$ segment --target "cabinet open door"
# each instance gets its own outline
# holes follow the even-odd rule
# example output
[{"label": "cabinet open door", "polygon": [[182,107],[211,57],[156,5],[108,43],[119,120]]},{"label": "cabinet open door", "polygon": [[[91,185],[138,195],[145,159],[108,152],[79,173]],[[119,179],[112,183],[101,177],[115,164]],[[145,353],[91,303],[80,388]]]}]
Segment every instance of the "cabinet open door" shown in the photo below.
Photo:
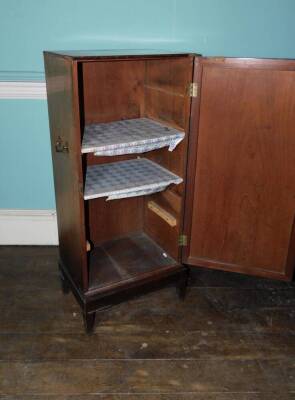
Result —
[{"label": "cabinet open door", "polygon": [[294,226],[295,204],[295,61],[286,60],[205,58],[201,59],[196,58],[194,74],[198,89],[198,96],[193,98],[190,129],[189,157],[184,225],[184,233],[187,237],[187,244],[183,249],[183,262],[189,265],[237,272],[286,280],[292,279],[295,257],[295,230]]}]

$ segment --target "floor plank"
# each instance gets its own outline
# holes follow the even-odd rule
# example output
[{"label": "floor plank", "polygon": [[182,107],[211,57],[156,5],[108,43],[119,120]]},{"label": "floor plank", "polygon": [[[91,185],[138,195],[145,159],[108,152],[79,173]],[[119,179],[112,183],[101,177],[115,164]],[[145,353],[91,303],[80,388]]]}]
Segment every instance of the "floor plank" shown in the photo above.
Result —
[{"label": "floor plank", "polygon": [[173,287],[140,297],[98,313],[94,336],[85,336],[80,310],[73,296],[61,294],[57,267],[57,247],[17,247],[1,246],[0,251],[0,399],[87,400],[182,400],[276,400],[295,399],[295,282],[287,283],[223,272],[197,269],[191,274],[190,286],[186,300],[180,303]]},{"label": "floor plank", "polygon": [[[212,361],[180,360],[102,360],[96,361],[84,360],[72,361],[60,362],[34,362],[30,363],[12,362],[6,362],[0,363],[0,374],[2,378],[0,389],[0,394],[76,394],[99,393],[171,393],[178,392],[182,393],[199,392],[252,392],[271,391],[286,392],[295,390],[295,383],[292,375],[285,376],[275,368],[276,364],[269,364],[269,362],[216,360]],[[292,369],[292,362],[286,362],[286,368]],[[272,375],[276,369],[276,376]]]},{"label": "floor plank", "polygon": [[295,393],[290,392],[278,394],[272,393],[218,393],[181,393],[159,394],[101,394],[60,396],[58,395],[32,395],[10,396],[0,396],[0,400],[75,400],[238,400],[291,400],[295,399]]},{"label": "floor plank", "polygon": [[[211,294],[209,289],[200,289],[192,288],[184,302],[179,302],[173,287],[124,303],[109,310],[98,313],[97,320],[96,333],[106,333],[113,331],[131,330],[138,333],[159,331],[163,332],[174,330],[181,332],[204,331],[217,331],[226,330],[246,332],[295,333],[295,306],[291,305],[282,304],[282,290],[279,291],[278,301],[281,305],[276,307],[274,299],[270,300],[273,306],[265,300],[266,294],[261,289],[261,299],[255,303],[250,293],[241,294],[239,290],[230,289],[230,293],[223,293],[229,289],[216,290]],[[84,333],[80,310],[72,295],[64,296],[58,288],[51,287],[49,282],[47,289],[36,289],[32,290],[25,287],[21,290],[5,289],[0,292],[0,311],[1,315],[0,328],[0,333]],[[295,292],[286,291],[286,304],[291,296],[295,296]],[[248,296],[249,302],[249,308],[245,300]],[[256,300],[260,296],[256,294]]]},{"label": "floor plank", "polygon": [[107,334],[96,334],[89,336],[81,334],[0,334],[0,360],[11,361],[71,360],[86,359],[90,360],[109,359],[160,359],[203,360],[219,360],[226,359],[231,360],[238,359],[245,360],[266,359],[270,360],[295,358],[295,336],[291,335],[260,334],[258,333],[246,334],[242,332],[210,332],[202,331],[182,333],[175,331],[169,331],[165,333],[135,333],[123,331]]}]

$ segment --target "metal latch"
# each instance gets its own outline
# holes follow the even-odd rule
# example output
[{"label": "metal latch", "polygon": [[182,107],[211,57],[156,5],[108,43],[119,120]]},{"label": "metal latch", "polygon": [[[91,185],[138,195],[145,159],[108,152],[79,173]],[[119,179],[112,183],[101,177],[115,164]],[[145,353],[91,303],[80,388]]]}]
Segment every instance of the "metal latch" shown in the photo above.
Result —
[{"label": "metal latch", "polygon": [[198,84],[194,82],[192,83],[190,83],[189,88],[189,96],[192,97],[197,97],[198,95]]},{"label": "metal latch", "polygon": [[187,246],[187,235],[180,235],[179,237],[178,244],[179,242],[179,246]]},{"label": "metal latch", "polygon": [[61,152],[65,153],[69,152],[68,142],[63,142],[63,140],[59,135],[55,144],[55,148],[56,152]]}]

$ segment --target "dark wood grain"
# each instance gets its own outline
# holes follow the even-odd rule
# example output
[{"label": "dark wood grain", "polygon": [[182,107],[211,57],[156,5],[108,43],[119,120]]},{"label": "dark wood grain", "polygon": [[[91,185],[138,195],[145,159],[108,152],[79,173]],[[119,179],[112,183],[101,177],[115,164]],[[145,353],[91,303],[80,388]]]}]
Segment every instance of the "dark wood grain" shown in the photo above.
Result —
[{"label": "dark wood grain", "polygon": [[107,241],[103,243],[92,251],[90,257],[90,267],[89,276],[90,278],[89,289],[107,286],[122,281],[126,281],[132,278],[140,278],[140,276],[150,273],[154,270],[163,270],[168,267],[172,267],[176,264],[174,260],[166,254],[163,255],[164,251],[158,246],[145,234],[139,233],[137,234],[131,234],[115,240]]},{"label": "dark wood grain", "polygon": [[[188,90],[192,75],[193,57],[175,56],[151,59],[139,57],[114,61],[83,62],[80,69],[81,89],[81,113],[84,117],[84,123],[103,122],[145,116],[153,118],[170,126],[179,127],[188,133],[190,101]],[[129,199],[113,202],[106,202],[102,199],[89,202],[87,206],[87,230],[90,240],[94,245],[98,245],[104,241],[115,239],[120,236],[142,230],[150,235],[168,254],[180,261],[180,255],[178,240],[182,228],[184,188],[184,183],[176,186],[172,186],[168,190],[172,195],[159,193],[156,197],[161,205],[169,211],[169,201],[174,203],[174,214],[178,222],[176,228],[172,229],[157,216],[148,210],[147,203],[152,197]],[[151,159],[185,179],[187,144],[188,139],[187,134],[185,140],[171,153],[166,148],[146,153],[142,155]],[[84,164],[89,165],[133,158],[137,155],[131,155],[115,157],[96,157],[88,154]]]},{"label": "dark wood grain", "polygon": [[168,288],[97,313],[100,322],[96,327],[92,336],[85,335],[78,305],[72,296],[63,296],[59,288],[59,280],[57,268],[58,254],[55,248],[29,247],[2,247],[0,251],[0,282],[2,289],[0,293],[0,368],[1,372],[0,389],[0,399],[81,399],[85,400],[104,399],[117,399],[140,400],[144,399],[251,400],[290,400],[294,391],[295,319],[295,283],[280,282],[218,271],[196,269],[192,271],[189,292],[184,302],[175,301],[175,288]]},{"label": "dark wood grain", "polygon": [[[44,53],[49,118],[51,137],[51,148],[53,164],[57,213],[60,250],[60,256],[70,272],[77,286],[83,289],[87,288],[88,283],[86,253],[86,241],[84,215],[84,203],[82,190],[83,186],[83,177],[81,157],[81,140],[78,97],[78,89],[77,66],[70,61]],[[55,146],[59,136],[69,147],[69,152],[56,152]]]},{"label": "dark wood grain", "polygon": [[[275,365],[266,361],[259,363],[255,361],[211,361],[192,361],[172,360],[168,362],[164,360],[132,360],[124,361],[118,360],[84,361],[82,369],[80,360],[62,362],[36,362],[32,363],[10,362],[0,364],[0,371],[3,378],[0,384],[0,393],[13,394],[37,394],[41,393],[62,395],[67,393],[76,394],[99,393],[160,393],[221,392],[227,392],[230,387],[233,392],[260,392],[267,387],[269,391],[286,392],[295,390],[292,380],[292,362],[285,362],[286,367],[291,371],[282,382],[282,377],[278,376],[276,382],[271,382],[268,375],[274,369]],[[282,366],[277,362],[277,370]]]},{"label": "dark wood grain", "polygon": [[184,208],[183,223],[183,234],[188,238],[187,246],[184,246],[181,253],[182,257],[182,262],[187,262],[189,254],[192,223],[192,215],[194,208],[194,193],[196,174],[197,147],[198,141],[200,108],[202,83],[203,59],[202,57],[195,57],[194,60],[192,72],[192,82],[198,86],[198,96],[192,98],[191,100],[189,121],[187,157],[186,171],[185,188]]},{"label": "dark wood grain", "polygon": [[[188,89],[192,73],[193,56],[184,55],[129,57],[95,58],[73,58],[65,54],[45,53],[49,98],[49,110],[51,121],[52,146],[53,153],[60,132],[55,132],[60,128],[65,131],[62,145],[69,145],[69,151],[54,153],[53,158],[57,178],[56,189],[57,197],[65,199],[58,213],[60,232],[67,232],[63,237],[60,233],[61,251],[60,267],[62,288],[65,293],[71,288],[82,309],[86,325],[93,325],[89,321],[99,307],[109,305],[111,293],[115,303],[131,290],[146,291],[148,284],[155,289],[164,276],[169,284],[172,279],[177,280],[177,274],[185,273],[185,268],[179,265],[171,256],[180,261],[178,239],[182,228],[184,184],[168,190],[175,191],[174,196],[164,196],[162,205],[171,203],[178,222],[175,230],[170,232],[159,218],[144,212],[145,202],[142,197],[106,202],[104,198],[83,203],[83,185],[89,165],[135,157],[136,155],[121,157],[99,157],[81,155],[81,143],[86,124],[105,122],[148,116],[187,130],[189,121],[190,99]],[[173,154],[164,149],[154,154],[158,162],[185,179],[187,143],[188,135]],[[164,249],[153,254],[153,250],[135,245],[130,238],[136,232],[147,233]],[[167,253],[168,266],[157,258],[163,253]],[[86,257],[86,237],[92,248]],[[110,250],[103,248],[94,250],[95,246],[104,246],[111,242]],[[70,215],[72,226],[66,225],[65,215]],[[79,209],[69,206],[72,202],[79,201]],[[116,268],[124,270],[124,276],[119,272],[119,283]],[[79,235],[80,243],[71,238],[73,227],[73,238]],[[62,72],[55,65],[67,66]],[[102,300],[102,293],[106,294],[108,299]],[[120,245],[115,244],[120,237]],[[67,184],[63,183],[69,175]]]},{"label": "dark wood grain", "polygon": [[[157,204],[161,205],[166,203],[162,201],[163,197],[160,193],[159,195],[149,196],[145,199],[144,218],[145,225],[144,226],[145,232],[156,241],[159,245],[163,247],[167,253],[176,260],[178,260],[180,256],[179,251],[179,247],[178,243],[181,230],[180,221],[180,214],[173,213],[177,221],[177,226],[172,227],[164,220],[159,216],[149,209],[147,206],[148,201],[156,201]],[[164,210],[169,212],[170,207],[166,205],[165,206]]]},{"label": "dark wood grain", "polygon": [[138,49],[116,50],[117,49],[109,50],[75,50],[53,51],[48,52],[56,57],[60,57],[73,60],[82,61],[91,61],[95,62],[100,61],[111,61],[128,60],[132,60],[140,58],[144,60],[156,59],[186,57],[192,55],[187,53],[181,52],[170,52],[159,50]]},{"label": "dark wood grain", "polygon": [[184,56],[177,56],[179,57],[150,60],[146,60],[146,76],[144,85],[146,90],[156,91],[166,93],[167,95],[185,98],[187,95],[188,87],[187,89],[188,81],[188,70],[192,61],[193,56],[182,57]]},{"label": "dark wood grain", "polygon": [[291,392],[281,393],[237,393],[216,393],[181,393],[159,394],[118,394],[101,394],[79,395],[60,396],[58,395],[40,395],[0,396],[0,400],[21,400],[25,399],[40,400],[238,400],[291,400],[295,398],[295,393]]},{"label": "dark wood grain", "polygon": [[83,97],[84,101],[83,108],[86,124],[113,121],[124,119],[137,118],[143,115],[143,104],[144,100],[143,93],[143,86],[145,67],[145,62],[139,59],[134,61],[131,60],[127,61],[87,63],[82,63],[83,81]]},{"label": "dark wood grain", "polygon": [[94,246],[99,245],[103,242],[136,232],[143,231],[143,197],[136,197],[134,198],[122,199],[114,201],[110,201],[106,202],[105,198],[95,199],[88,201],[89,225],[89,239]]},{"label": "dark wood grain", "polygon": [[294,262],[294,243],[289,242],[295,237],[291,234],[293,226],[295,207],[295,174],[290,166],[295,164],[295,141],[293,133],[295,118],[295,73],[291,67],[295,68],[295,63],[275,61],[220,60],[204,60],[202,79],[201,99],[198,140],[197,148],[192,149],[197,155],[190,240],[186,261],[191,264],[208,267],[275,277],[279,279],[290,279]]},{"label": "dark wood grain", "polygon": [[[294,207],[295,195],[293,170],[295,141],[292,136],[294,121],[295,94],[294,64],[289,60],[222,59],[203,59],[190,55],[143,55],[117,56],[73,53],[61,55],[45,53],[53,150],[61,128],[66,132],[64,142],[68,142],[70,151],[53,155],[55,170],[61,250],[60,266],[64,291],[71,288],[81,306],[86,321],[89,328],[96,309],[118,303],[126,295],[143,293],[179,279],[185,280],[185,270],[179,262],[211,268],[216,268],[285,279],[291,278],[295,260]],[[172,153],[163,148],[144,155],[183,178],[183,184],[170,186],[166,192],[146,197],[107,202],[101,199],[83,203],[83,179],[88,165],[97,164],[135,156],[109,158],[80,155],[84,124],[110,121],[147,116],[181,129],[186,133],[185,138]],[[220,329],[231,319],[231,323],[240,323],[248,329],[256,329],[259,325],[273,333],[280,331],[285,321],[292,321],[292,305],[270,313],[267,301],[263,320],[246,308],[228,304],[229,300],[217,290],[213,297],[203,288],[195,286],[192,292],[202,292],[201,302],[212,315],[214,329]],[[176,226],[172,227],[146,207],[151,199],[176,219]],[[135,232],[149,235],[151,240],[161,246],[160,252],[155,250],[156,246],[141,246],[132,239]],[[197,321],[186,320],[180,312],[177,318],[186,329],[199,329],[204,324],[203,315]],[[192,80],[198,84],[199,96],[192,99],[187,91]],[[179,238],[182,233],[188,236],[188,247],[179,246]],[[4,320],[5,329],[10,329],[10,316],[6,312]],[[92,251],[86,256],[86,236],[92,245]],[[161,261],[162,253],[167,253],[168,266]],[[199,304],[191,300],[189,307],[192,311]],[[237,292],[228,292],[240,303]],[[248,291],[246,297],[250,293],[255,299],[256,293]],[[45,329],[41,321],[38,328]],[[89,285],[88,270],[91,276]]]},{"label": "dark wood grain", "polygon": [[[191,274],[191,281],[194,286],[188,292],[186,301],[181,303],[176,301],[175,290],[162,290],[157,295],[151,294],[99,313],[99,323],[96,328],[96,333],[105,334],[129,330],[138,335],[151,334],[155,331],[165,334],[177,331],[183,336],[185,332],[208,331],[235,331],[255,333],[293,334],[295,327],[295,315],[292,306],[288,306],[287,300],[294,291],[294,284],[262,279],[219,271],[193,270]],[[0,277],[1,283],[6,282],[7,290],[2,289],[0,293],[1,316],[0,333],[46,334],[49,330],[53,334],[83,334],[83,328],[79,307],[72,296],[64,296],[60,289],[57,267],[57,252],[53,248],[51,253],[45,247],[43,256],[40,248],[28,247],[30,248],[11,248],[15,250],[0,251],[1,272]],[[249,296],[252,306],[248,309],[243,298]],[[220,291],[212,291],[214,297],[210,296],[211,289],[220,287]],[[230,287],[230,295],[224,297]],[[283,289],[287,289],[285,298]],[[230,304],[237,304],[233,308]]]},{"label": "dark wood grain", "polygon": [[[166,148],[147,153],[146,156],[174,173],[182,178],[184,183],[172,186],[168,190],[172,194],[169,196],[162,192],[156,195],[146,197],[144,204],[144,228],[148,234],[168,252],[172,256],[179,261],[181,260],[181,249],[178,244],[180,235],[182,232],[182,222],[184,210],[183,206],[184,198],[184,191],[186,176],[187,154],[189,135],[189,123],[191,99],[189,95],[189,86],[192,80],[192,76],[194,57],[184,57],[177,59],[151,60],[146,62],[145,97],[145,114],[149,117],[153,118],[168,125],[179,128],[185,132],[185,138],[176,148],[173,152],[169,152]],[[176,227],[171,227],[160,218],[148,209],[147,205],[149,201],[154,199],[169,213],[173,196],[173,203],[178,202],[177,208],[174,206],[173,214],[177,221]]]},{"label": "dark wood grain", "polygon": [[202,63],[207,66],[213,65],[222,67],[223,68],[231,68],[236,67],[246,69],[274,70],[281,71],[294,71],[294,59],[289,59],[283,58],[279,59],[265,58],[243,58],[235,57],[231,58],[225,57],[202,57]]},{"label": "dark wood grain", "polygon": [[40,361],[88,360],[111,359],[172,359],[193,360],[197,359],[204,360],[232,360],[236,359],[251,360],[263,359],[272,360],[288,360],[295,357],[295,341],[293,336],[289,334],[265,334],[229,331],[205,331],[188,332],[171,331],[161,333],[157,331],[146,333],[121,332],[97,333],[90,336],[83,334],[46,333],[42,334],[0,334],[0,360],[5,361],[18,361],[27,362]]}]

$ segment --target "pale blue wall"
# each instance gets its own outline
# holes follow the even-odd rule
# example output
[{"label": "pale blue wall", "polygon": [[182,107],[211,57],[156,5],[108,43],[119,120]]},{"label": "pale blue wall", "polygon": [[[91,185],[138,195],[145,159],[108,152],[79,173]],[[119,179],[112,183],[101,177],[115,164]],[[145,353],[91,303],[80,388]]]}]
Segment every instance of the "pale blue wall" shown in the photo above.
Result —
[{"label": "pale blue wall", "polygon": [[48,127],[47,110],[46,101],[24,100],[0,100],[0,147],[1,151],[0,158],[0,208],[9,208],[13,209],[22,208],[34,209],[51,208],[55,208],[51,161],[49,131]]},{"label": "pale blue wall", "polygon": [[[280,57],[295,58],[295,47],[294,43],[295,31],[295,0],[42,0],[0,0],[1,11],[0,18],[0,80],[43,79],[42,49],[150,48],[191,51],[209,55],[256,57]],[[0,100],[0,143],[1,147],[0,166],[0,208],[55,208],[54,200],[49,143],[49,134],[45,101],[15,100]]]}]

